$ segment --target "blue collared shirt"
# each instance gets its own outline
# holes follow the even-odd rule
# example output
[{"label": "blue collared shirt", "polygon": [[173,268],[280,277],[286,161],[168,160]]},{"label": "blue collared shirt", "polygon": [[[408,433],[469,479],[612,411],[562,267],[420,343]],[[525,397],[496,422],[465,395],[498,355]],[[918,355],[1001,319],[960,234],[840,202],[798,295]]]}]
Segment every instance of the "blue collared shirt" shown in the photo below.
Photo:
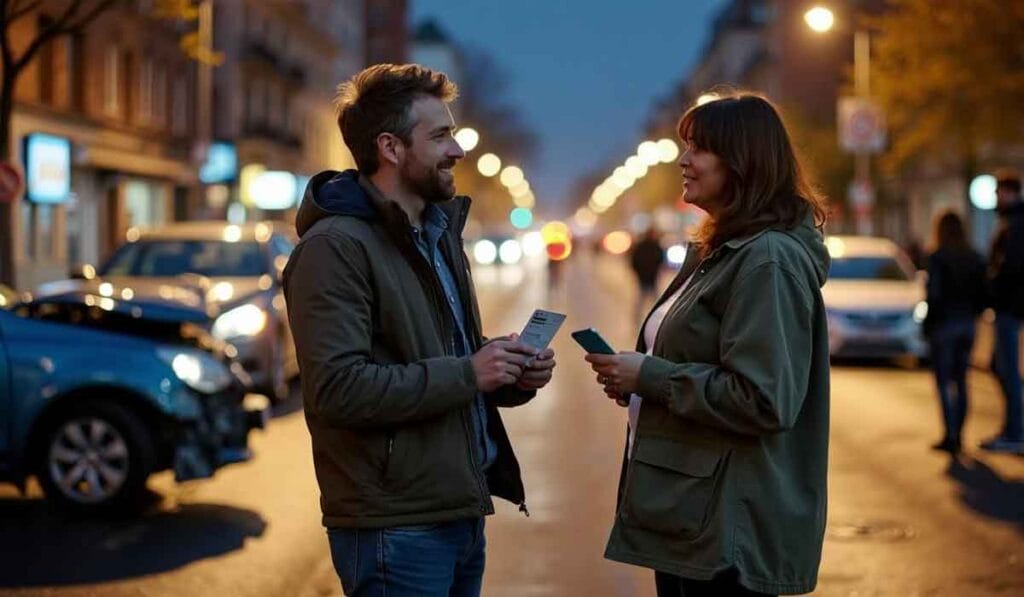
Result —
[{"label": "blue collared shirt", "polygon": [[[423,213],[423,230],[413,228],[413,236],[420,253],[430,262],[442,288],[455,325],[453,342],[457,356],[469,356],[473,351],[467,335],[466,318],[457,284],[451,270],[440,249],[439,240],[448,228],[448,216],[436,205],[428,204]],[[473,423],[477,438],[477,458],[481,465],[485,471],[495,460],[497,451],[496,446],[487,433],[487,414],[483,395],[478,393],[471,409]]]}]

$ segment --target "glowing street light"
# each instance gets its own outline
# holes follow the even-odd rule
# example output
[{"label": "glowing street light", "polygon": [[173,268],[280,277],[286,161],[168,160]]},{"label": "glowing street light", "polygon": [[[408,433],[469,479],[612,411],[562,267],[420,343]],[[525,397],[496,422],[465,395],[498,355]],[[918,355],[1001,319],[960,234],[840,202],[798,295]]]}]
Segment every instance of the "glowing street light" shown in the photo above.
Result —
[{"label": "glowing street light", "polygon": [[506,187],[510,188],[518,184],[524,180],[525,176],[522,170],[515,166],[509,166],[501,171],[500,178],[500,182]]},{"label": "glowing street light", "polygon": [[679,155],[679,147],[672,139],[664,138],[657,142],[657,146],[660,156],[661,163],[670,163],[676,160]]},{"label": "glowing street light", "polygon": [[631,187],[635,181],[635,177],[628,172],[625,167],[619,166],[613,173],[612,178],[612,182],[621,189],[625,190]]},{"label": "glowing street light", "polygon": [[534,195],[531,190],[526,192],[526,193],[520,196],[515,196],[513,199],[513,203],[518,207],[532,209],[535,205],[536,200]]},{"label": "glowing street light", "polygon": [[530,185],[525,179],[512,186],[508,189],[510,194],[515,198],[523,196],[530,192]]},{"label": "glowing street light", "polygon": [[462,149],[466,152],[472,151],[477,145],[480,139],[479,133],[474,129],[467,127],[457,131],[455,135],[455,139]]},{"label": "glowing street light", "polygon": [[816,6],[805,12],[804,19],[808,26],[814,31],[819,33],[823,33],[831,30],[834,24],[834,13],[829,9],[822,6]]},{"label": "glowing street light", "polygon": [[636,156],[632,156],[627,159],[624,166],[627,172],[636,179],[638,179],[646,175],[648,167],[642,158]]},{"label": "glowing street light", "polygon": [[638,146],[637,155],[648,166],[654,166],[660,162],[660,151],[657,143],[653,141],[648,140],[643,142]]},{"label": "glowing street light", "polygon": [[477,162],[477,168],[481,175],[487,177],[491,177],[497,174],[501,168],[501,161],[499,157],[492,153],[486,153],[479,158]]}]

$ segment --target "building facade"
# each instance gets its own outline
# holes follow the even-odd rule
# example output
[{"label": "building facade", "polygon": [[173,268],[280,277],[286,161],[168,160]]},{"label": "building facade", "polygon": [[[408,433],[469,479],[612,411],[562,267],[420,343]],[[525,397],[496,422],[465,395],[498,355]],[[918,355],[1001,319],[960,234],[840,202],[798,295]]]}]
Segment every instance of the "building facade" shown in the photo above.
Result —
[{"label": "building facade", "polygon": [[[27,142],[41,137],[70,146],[70,163],[42,164],[41,168],[70,177],[70,192],[55,202],[18,201],[13,205],[15,285],[27,290],[44,281],[66,276],[69,266],[78,263],[97,263],[118,244],[129,227],[158,225],[184,215],[195,185],[194,130],[195,65],[178,49],[179,32],[176,23],[153,19],[142,2],[117,7],[103,14],[80,33],[64,36],[43,47],[17,80],[15,108],[11,124],[12,161],[25,167]],[[46,28],[63,8],[53,1],[10,25],[11,44],[19,54],[42,28]]]},{"label": "building facade", "polygon": [[[14,284],[27,291],[44,282],[65,277],[74,265],[103,262],[132,227],[153,227],[179,220],[227,217],[230,206],[237,203],[234,218],[288,217],[308,176],[322,169],[351,167],[353,162],[339,135],[333,104],[337,84],[365,66],[366,0],[238,0],[212,2],[211,43],[224,60],[212,69],[209,86],[202,85],[201,64],[181,50],[181,37],[197,29],[197,22],[155,17],[153,0],[117,4],[74,35],[63,36],[43,46],[18,79],[11,128],[12,161],[26,170],[26,158],[54,155],[53,148],[70,148],[68,163],[33,164],[33,169],[59,173],[70,189],[52,200],[24,198],[13,204]],[[53,0],[13,23],[8,34],[16,56],[67,7]],[[289,173],[290,195],[284,197],[279,186],[256,185],[256,194],[274,205],[256,205],[243,182],[254,182],[262,171]]]}]

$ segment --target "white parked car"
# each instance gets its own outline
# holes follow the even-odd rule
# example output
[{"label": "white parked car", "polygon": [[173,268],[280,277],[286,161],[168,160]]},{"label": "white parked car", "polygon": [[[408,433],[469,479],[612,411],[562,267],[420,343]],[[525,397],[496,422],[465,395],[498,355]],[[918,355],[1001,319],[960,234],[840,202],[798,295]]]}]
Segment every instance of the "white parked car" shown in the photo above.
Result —
[{"label": "white parked car", "polygon": [[885,238],[849,236],[828,236],[826,242],[832,261],[828,281],[822,290],[827,313],[830,339],[830,353],[832,357],[887,358],[908,356],[922,358],[927,356],[927,345],[922,335],[921,325],[927,313],[924,275],[915,270],[910,260],[894,242]]}]

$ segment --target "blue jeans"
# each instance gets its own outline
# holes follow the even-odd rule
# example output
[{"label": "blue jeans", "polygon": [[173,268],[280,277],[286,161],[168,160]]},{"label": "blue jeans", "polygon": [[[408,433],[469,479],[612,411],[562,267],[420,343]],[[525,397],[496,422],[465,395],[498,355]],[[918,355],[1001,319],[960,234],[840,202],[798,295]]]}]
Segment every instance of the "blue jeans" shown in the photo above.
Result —
[{"label": "blue jeans", "polygon": [[480,595],[485,562],[484,518],[443,523],[374,529],[327,529],[333,563],[347,597],[381,597],[428,596],[476,597]]},{"label": "blue jeans", "polygon": [[1022,320],[1008,313],[997,313],[995,325],[995,350],[993,355],[992,366],[1001,386],[1006,402],[1006,416],[1003,437],[1016,440],[1024,440],[1024,428],[1022,428],[1022,387],[1021,382],[1019,337]]},{"label": "blue jeans", "polygon": [[945,439],[959,441],[968,407],[968,398],[966,376],[970,361],[970,356],[975,337],[975,321],[970,318],[943,321],[930,336],[931,356],[945,428]]}]

